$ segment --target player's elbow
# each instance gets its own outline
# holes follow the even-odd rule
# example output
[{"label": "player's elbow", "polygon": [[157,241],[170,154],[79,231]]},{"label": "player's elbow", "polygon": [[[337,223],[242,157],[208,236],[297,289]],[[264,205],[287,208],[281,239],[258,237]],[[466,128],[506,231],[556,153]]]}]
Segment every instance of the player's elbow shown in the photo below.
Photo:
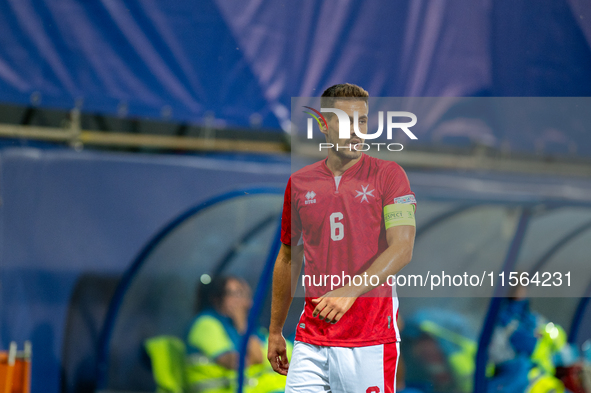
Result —
[{"label": "player's elbow", "polygon": [[291,265],[292,256],[291,253],[291,246],[282,243],[276,260],[276,264],[285,265]]}]

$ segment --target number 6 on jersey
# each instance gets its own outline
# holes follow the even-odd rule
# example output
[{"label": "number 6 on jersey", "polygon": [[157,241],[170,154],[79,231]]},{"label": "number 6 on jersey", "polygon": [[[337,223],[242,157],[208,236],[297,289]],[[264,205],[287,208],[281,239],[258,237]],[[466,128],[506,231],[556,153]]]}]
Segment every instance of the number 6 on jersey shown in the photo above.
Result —
[{"label": "number 6 on jersey", "polygon": [[337,241],[344,239],[344,225],[339,221],[343,219],[343,214],[340,212],[335,212],[330,215],[331,240]]}]

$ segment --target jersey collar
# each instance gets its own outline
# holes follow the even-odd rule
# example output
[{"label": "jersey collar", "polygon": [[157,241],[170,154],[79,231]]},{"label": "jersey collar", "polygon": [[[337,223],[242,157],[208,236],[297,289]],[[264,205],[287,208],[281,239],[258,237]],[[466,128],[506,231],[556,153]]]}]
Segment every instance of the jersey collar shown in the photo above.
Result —
[{"label": "jersey collar", "polygon": [[[345,171],[341,176],[342,176],[342,178],[350,176],[355,174],[361,168],[363,164],[366,159],[367,155],[363,153],[362,153],[361,157],[358,162],[357,162],[352,166]],[[334,173],[328,168],[327,164],[328,156],[326,159],[322,160],[322,166],[325,172],[331,176],[331,177],[335,177]]]}]

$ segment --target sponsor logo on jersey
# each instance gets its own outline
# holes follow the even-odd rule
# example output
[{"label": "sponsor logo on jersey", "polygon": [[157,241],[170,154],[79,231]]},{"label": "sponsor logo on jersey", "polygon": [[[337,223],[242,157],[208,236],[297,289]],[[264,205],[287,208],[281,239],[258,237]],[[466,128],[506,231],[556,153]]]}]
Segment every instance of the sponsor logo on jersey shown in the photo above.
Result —
[{"label": "sponsor logo on jersey", "polygon": [[402,203],[403,204],[416,203],[416,199],[415,199],[414,195],[405,195],[405,196],[394,198],[394,204]]},{"label": "sponsor logo on jersey", "polygon": [[305,196],[306,198],[305,205],[317,203],[315,197],[316,195],[314,191],[308,191]]},{"label": "sponsor logo on jersey", "polygon": [[300,328],[305,329],[305,324],[304,323],[300,323],[299,326]]},{"label": "sponsor logo on jersey", "polygon": [[368,196],[371,196],[375,198],[375,195],[374,197],[373,192],[376,190],[374,189],[370,190],[372,191],[368,191],[369,185],[369,184],[365,186],[361,185],[362,191],[356,190],[357,194],[355,197],[355,198],[362,197],[360,201],[361,203],[365,201],[369,203]]}]

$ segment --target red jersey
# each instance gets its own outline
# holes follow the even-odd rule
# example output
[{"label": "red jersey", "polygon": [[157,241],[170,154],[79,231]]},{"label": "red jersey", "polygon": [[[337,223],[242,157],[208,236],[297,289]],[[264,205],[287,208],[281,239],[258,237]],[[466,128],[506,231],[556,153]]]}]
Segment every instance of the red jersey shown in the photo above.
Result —
[{"label": "red jersey", "polygon": [[[398,314],[398,300],[394,287],[387,285],[376,288],[356,300],[353,305],[336,324],[329,324],[312,315],[315,305],[310,300],[330,291],[332,278],[328,278],[328,282],[321,282],[326,277],[337,276],[346,280],[364,272],[388,246],[383,211],[384,206],[397,203],[416,203],[406,175],[402,168],[394,162],[378,159],[362,154],[361,159],[339,177],[335,177],[323,160],[303,168],[292,175],[287,185],[284,200],[281,241],[287,245],[303,244],[305,261],[303,281],[306,287],[305,306],[296,331],[296,340],[316,345],[350,347],[367,346],[395,342],[400,339],[396,321]],[[337,284],[333,290],[349,282]]]}]

